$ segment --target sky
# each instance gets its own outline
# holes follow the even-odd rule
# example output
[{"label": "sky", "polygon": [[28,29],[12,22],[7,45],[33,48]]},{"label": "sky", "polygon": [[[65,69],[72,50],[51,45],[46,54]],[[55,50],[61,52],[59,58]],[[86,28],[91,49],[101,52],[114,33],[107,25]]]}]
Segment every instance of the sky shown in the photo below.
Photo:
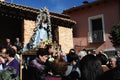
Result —
[{"label": "sky", "polygon": [[[60,13],[64,12],[62,11],[73,7],[82,5],[83,3],[82,2],[86,0],[5,0],[7,2],[15,3],[16,4],[20,4],[21,5],[30,7],[40,9],[44,7],[47,7],[50,12]],[[96,1],[94,0],[87,0],[89,2]]]}]

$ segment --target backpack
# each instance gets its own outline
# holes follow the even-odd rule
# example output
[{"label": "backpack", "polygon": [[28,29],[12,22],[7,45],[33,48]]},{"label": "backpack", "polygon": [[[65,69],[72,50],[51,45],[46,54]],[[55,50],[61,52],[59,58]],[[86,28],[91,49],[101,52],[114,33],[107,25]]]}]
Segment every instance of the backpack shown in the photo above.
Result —
[{"label": "backpack", "polygon": [[77,67],[75,66],[74,65],[69,75],[63,77],[62,80],[80,80],[79,73],[76,71]]},{"label": "backpack", "polygon": [[17,76],[13,78],[13,76],[16,72],[16,70],[12,67],[7,67],[7,68],[0,72],[0,80],[19,80],[19,76]]}]

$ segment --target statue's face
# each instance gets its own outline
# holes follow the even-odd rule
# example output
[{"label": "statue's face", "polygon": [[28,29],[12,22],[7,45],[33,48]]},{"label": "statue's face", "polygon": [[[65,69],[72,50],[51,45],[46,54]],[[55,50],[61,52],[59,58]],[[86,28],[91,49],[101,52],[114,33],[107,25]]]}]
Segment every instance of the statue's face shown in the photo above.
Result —
[{"label": "statue's face", "polygon": [[42,17],[41,15],[42,19],[41,17],[41,22],[46,23],[47,19],[47,14],[46,13],[42,13]]}]

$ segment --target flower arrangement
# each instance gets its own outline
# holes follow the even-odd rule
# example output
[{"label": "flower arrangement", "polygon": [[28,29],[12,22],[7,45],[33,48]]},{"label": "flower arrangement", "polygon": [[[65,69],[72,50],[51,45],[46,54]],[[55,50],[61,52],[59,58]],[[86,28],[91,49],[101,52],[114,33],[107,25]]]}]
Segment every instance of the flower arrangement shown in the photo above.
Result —
[{"label": "flower arrangement", "polygon": [[41,43],[45,44],[43,45],[52,44],[52,40],[48,39],[49,40],[46,40]]},{"label": "flower arrangement", "polygon": [[48,39],[49,40],[41,41],[41,42],[38,46],[38,48],[44,48],[46,46],[44,45],[51,44],[52,44],[52,40]]}]

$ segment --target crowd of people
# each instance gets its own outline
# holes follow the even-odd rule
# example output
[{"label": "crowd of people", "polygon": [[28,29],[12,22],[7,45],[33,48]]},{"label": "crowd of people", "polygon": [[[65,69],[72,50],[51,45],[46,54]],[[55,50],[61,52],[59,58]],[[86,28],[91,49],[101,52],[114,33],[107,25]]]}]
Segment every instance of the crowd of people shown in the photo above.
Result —
[{"label": "crowd of people", "polygon": [[10,39],[8,38],[6,38],[5,43],[1,45],[0,46],[0,80],[20,80],[19,76],[20,78],[20,51],[22,48],[22,44],[19,39],[20,38],[16,38],[16,41],[12,44]]},{"label": "crowd of people", "polygon": [[[23,63],[25,64],[22,69],[22,80],[120,80],[120,50],[116,51],[115,56],[108,57],[104,52],[102,49],[99,53],[97,53],[93,51],[88,51],[85,49],[82,50],[78,53],[76,53],[75,49],[70,49],[68,53],[67,54],[61,51],[61,47],[56,47],[57,49],[51,44],[47,44],[44,48],[38,48],[35,56],[33,59],[29,59],[29,63]],[[16,38],[16,41],[12,45],[10,39],[7,38],[5,43],[4,46],[0,46],[0,80],[20,80],[20,57],[19,57],[21,53],[20,54],[20,50],[22,49],[22,44],[19,39],[20,38]]]},{"label": "crowd of people", "polygon": [[27,63],[27,69],[25,66],[23,69],[23,80],[120,80],[120,51],[117,51],[115,56],[109,57],[102,51],[101,51],[98,53],[87,51],[84,49],[78,53],[76,53],[75,49],[70,49],[70,51],[66,54],[61,51],[59,51],[55,52],[53,46],[50,44],[49,44],[44,47],[46,48],[40,48],[38,49],[36,54],[36,58],[32,59],[29,63],[28,65]]}]

